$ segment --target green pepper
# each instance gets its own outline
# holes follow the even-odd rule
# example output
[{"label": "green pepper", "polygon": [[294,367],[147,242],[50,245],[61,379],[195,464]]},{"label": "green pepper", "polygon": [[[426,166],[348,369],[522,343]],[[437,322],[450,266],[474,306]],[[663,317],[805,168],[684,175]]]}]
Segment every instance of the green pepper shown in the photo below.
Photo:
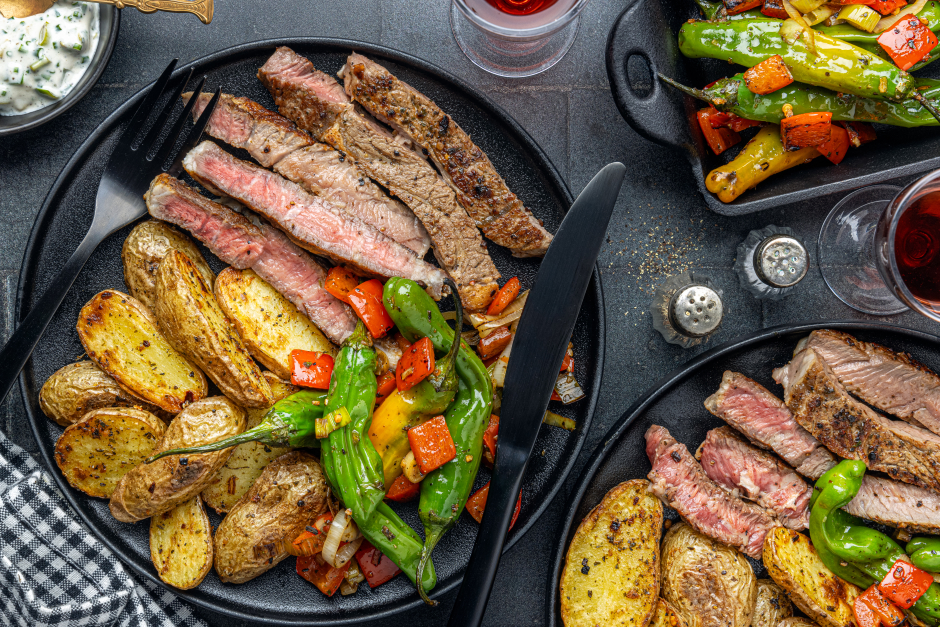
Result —
[{"label": "green pepper", "polygon": [[257,426],[238,435],[205,445],[167,450],[148,458],[145,463],[150,463],[168,455],[187,454],[196,454],[221,450],[247,442],[259,442],[270,446],[311,447],[319,447],[319,441],[315,436],[315,423],[324,413],[326,393],[322,391],[303,390],[290,395],[275,403]]},{"label": "green pepper", "polygon": [[[660,74],[663,81],[686,94],[708,103],[720,111],[734,114],[747,119],[773,123],[779,123],[784,117],[783,104],[792,105],[793,114],[816,112],[830,112],[834,121],[864,121],[908,128],[926,126],[937,126],[940,122],[914,100],[898,103],[871,99],[845,93],[839,94],[830,90],[796,82],[767,95],[755,95],[746,86],[741,73],[732,77],[719,80],[704,89],[688,88]],[[917,79],[917,87],[928,100],[940,100],[940,81],[931,79]]]},{"label": "green pepper", "polygon": [[940,537],[921,537],[910,540],[906,546],[905,549],[911,560],[914,565],[921,569],[933,572],[940,572]]},{"label": "green pepper", "polygon": [[[493,393],[491,381],[483,363],[471,348],[461,341],[456,363],[458,378],[458,390],[453,402],[445,413],[445,420],[457,451],[456,458],[428,474],[422,482],[419,504],[419,513],[425,530],[425,541],[418,572],[422,571],[439,539],[455,525],[469,498],[482,456],[483,435],[491,412]],[[434,302],[418,284],[408,279],[392,278],[386,283],[383,296],[386,308],[402,334],[410,341],[428,336],[437,351],[449,351],[459,334],[450,328]],[[430,599],[422,593],[422,598],[430,604]]]},{"label": "green pepper", "polygon": [[420,536],[395,513],[387,503],[381,502],[377,506],[372,516],[366,524],[357,524],[364,537],[397,565],[415,585],[418,577],[418,564],[422,564],[421,577],[422,585],[417,587],[422,597],[436,586],[437,580],[433,564],[428,564],[426,568],[421,561],[423,545]]}]

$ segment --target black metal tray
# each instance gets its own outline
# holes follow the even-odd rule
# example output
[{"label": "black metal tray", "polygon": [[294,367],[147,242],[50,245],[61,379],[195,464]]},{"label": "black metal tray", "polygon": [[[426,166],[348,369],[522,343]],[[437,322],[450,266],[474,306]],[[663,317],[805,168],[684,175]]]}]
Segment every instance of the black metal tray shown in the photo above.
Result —
[{"label": "black metal tray", "polygon": [[[221,85],[227,92],[250,97],[273,109],[271,98],[254,74],[278,45],[289,45],[326,72],[337,72],[352,49],[370,56],[435,100],[475,139],[511,187],[551,231],[555,230],[573,200],[561,176],[532,138],[507,114],[477,90],[426,61],[379,46],[339,39],[293,38],[240,45],[193,62],[195,75],[208,74],[207,91]],[[121,246],[131,226],[110,236],[94,253],[41,340],[20,379],[28,417],[43,460],[65,496],[89,528],[124,562],[144,577],[162,585],[149,560],[148,521],[127,525],[112,519],[105,500],[91,498],[70,487],[53,461],[54,445],[63,429],[43,415],[36,396],[44,380],[56,370],[84,354],[74,329],[79,310],[96,292],[108,288],[124,289],[120,256]],[[393,614],[422,603],[404,575],[372,591],[364,584],[355,596],[327,598],[294,573],[294,560],[288,559],[266,574],[242,585],[222,584],[213,570],[197,589],[173,592],[193,603],[235,618],[261,620],[270,624],[348,625]],[[20,320],[78,244],[91,221],[97,186],[113,145],[141,96],[140,92],[116,111],[84,142],[60,174],[39,213],[28,242],[19,281],[16,318]],[[552,409],[577,420],[578,428],[573,433],[552,427],[543,427],[525,478],[521,516],[507,543],[507,549],[521,538],[548,506],[575,462],[590,424],[599,391],[604,355],[604,309],[599,274],[596,269],[574,332],[576,374],[588,397],[572,406]],[[439,583],[432,596],[437,597],[459,585],[475,540],[478,525],[466,514],[434,551]],[[492,244],[489,250],[504,278],[519,276],[524,284],[531,284],[539,265],[539,259],[516,259],[504,248]],[[421,529],[415,502],[396,508],[413,528]],[[214,270],[220,270],[224,264],[203,249]],[[476,487],[482,486],[490,475],[482,468]],[[214,526],[221,519],[210,513]]]},{"label": "black metal tray", "polygon": [[[785,364],[791,359],[796,342],[814,330],[823,328],[843,330],[865,341],[877,342],[895,350],[907,352],[917,360],[936,370],[940,368],[940,337],[923,332],[882,323],[845,322],[812,323],[774,327],[710,350],[659,381],[613,425],[591,457],[591,464],[584,470],[568,505],[561,533],[553,554],[547,600],[547,626],[562,626],[558,586],[568,547],[579,523],[611,488],[624,481],[646,477],[651,467],[645,451],[645,431],[653,424],[663,425],[678,440],[694,452],[705,438],[707,431],[726,424],[703,408],[704,400],[719,388],[724,370],[733,370],[751,377],[779,396],[782,391],[771,378],[772,369]],[[767,573],[761,562],[748,558],[759,577]],[[667,516],[677,521],[676,512],[667,509]]]},{"label": "black metal tray", "polygon": [[[907,129],[877,125],[878,140],[860,149],[852,149],[840,165],[835,166],[823,158],[773,176],[731,203],[722,203],[704,187],[704,178],[711,170],[729,161],[738,151],[737,147],[715,156],[705,143],[694,113],[706,105],[667,86],[656,78],[658,72],[686,85],[701,87],[719,78],[730,76],[742,70],[725,62],[711,59],[687,59],[678,51],[677,32],[685,20],[703,17],[692,0],[635,0],[618,17],[609,35],[606,56],[607,71],[614,99],[623,116],[638,133],[651,141],[681,149],[690,161],[693,177],[709,208],[722,215],[740,215],[940,168],[940,134],[933,128]],[[935,63],[916,74],[921,77],[940,77],[940,63]]]}]

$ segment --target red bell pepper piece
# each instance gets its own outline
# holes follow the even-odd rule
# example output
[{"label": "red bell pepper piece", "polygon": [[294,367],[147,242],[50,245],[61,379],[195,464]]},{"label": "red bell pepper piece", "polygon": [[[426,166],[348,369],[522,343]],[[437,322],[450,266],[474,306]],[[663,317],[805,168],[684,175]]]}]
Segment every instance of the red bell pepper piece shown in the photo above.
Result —
[{"label": "red bell pepper piece", "polygon": [[346,574],[353,562],[349,561],[340,568],[335,568],[328,563],[318,564],[315,557],[297,557],[296,573],[314,585],[325,595],[332,596],[340,587]]},{"label": "red bell pepper piece", "polygon": [[761,10],[761,13],[766,16],[779,19],[788,19],[789,16],[782,4],[782,0],[764,0]]},{"label": "red bell pepper piece", "polygon": [[319,389],[329,389],[330,381],[334,366],[334,359],[329,354],[303,350],[294,350],[290,353],[291,371],[291,383],[294,385]]},{"label": "red bell pepper piece", "polygon": [[[490,483],[488,482],[470,497],[467,502],[466,508],[469,514],[479,523],[481,523],[485,509]],[[509,528],[512,529],[517,519],[521,509],[521,491],[517,498]]]},{"label": "red bell pepper piece", "polygon": [[342,266],[335,266],[328,271],[324,286],[327,292],[345,303],[349,304],[349,294],[359,285],[360,277],[347,268]]},{"label": "red bell pepper piece", "polygon": [[348,295],[348,301],[352,308],[363,322],[372,336],[378,338],[382,337],[395,326],[383,304],[383,284],[375,279],[357,285]]},{"label": "red bell pepper piece", "polygon": [[866,143],[874,141],[877,137],[875,130],[870,124],[862,122],[840,122],[841,126],[848,132],[849,140],[851,145],[857,148]]},{"label": "red bell pepper piece", "polygon": [[879,44],[888,54],[897,66],[903,70],[908,70],[925,57],[938,44],[938,39],[928,27],[927,25],[914,15],[905,15],[880,35],[877,40]]},{"label": "red bell pepper piece", "polygon": [[904,616],[899,609],[890,602],[880,593],[876,583],[856,598],[853,605],[853,611],[858,627],[897,627],[904,622]]},{"label": "red bell pepper piece", "polygon": [[435,360],[433,346],[429,338],[423,337],[410,346],[403,354],[397,365],[396,372],[396,378],[397,386],[400,391],[406,391],[421,382],[433,372],[435,367]]},{"label": "red bell pepper piece", "polygon": [[504,325],[492,330],[486,337],[481,337],[477,349],[482,360],[487,360],[500,354],[512,340],[512,335],[508,326]]},{"label": "red bell pepper piece", "polygon": [[484,452],[484,457],[489,456],[490,463],[494,463],[496,454],[499,428],[499,416],[494,414],[490,416],[489,422],[483,436],[484,444],[486,448]]},{"label": "red bell pepper piece", "polygon": [[813,113],[794,115],[781,120],[781,134],[785,151],[792,151],[807,147],[814,147],[819,146],[831,140],[831,132],[832,126],[831,122],[832,114],[828,112]]},{"label": "red bell pepper piece", "polygon": [[762,5],[762,0],[724,0],[726,11],[729,15],[737,14],[758,7]]},{"label": "red bell pepper piece", "polygon": [[452,460],[456,457],[456,448],[443,416],[438,416],[408,430],[408,441],[422,474],[426,474]]},{"label": "red bell pepper piece", "polygon": [[816,147],[817,151],[833,163],[837,165],[844,159],[850,145],[849,134],[844,127],[834,124],[831,130],[831,137],[830,141]]},{"label": "red bell pepper piece", "polygon": [[404,475],[399,475],[389,488],[385,498],[392,501],[401,502],[410,501],[419,494],[421,483],[413,483]]},{"label": "red bell pepper piece", "polygon": [[296,538],[292,542],[288,550],[290,554],[298,556],[310,557],[321,552],[333,520],[333,515],[328,511],[319,516],[316,520],[313,525],[308,525],[302,533]]},{"label": "red bell pepper piece", "polygon": [[876,586],[881,594],[900,608],[908,609],[926,592],[933,582],[933,578],[931,574],[904,560],[898,559],[883,580]]},{"label": "red bell pepper piece", "polygon": [[749,128],[762,125],[764,123],[759,121],[746,119],[731,113],[719,112],[716,109],[716,113],[711,116],[710,121],[713,128],[726,128],[736,132],[740,132]]},{"label": "red bell pepper piece", "polygon": [[563,399],[558,395],[557,391],[553,389],[550,399],[550,401],[562,401]]},{"label": "red bell pepper piece", "polygon": [[517,277],[513,277],[504,284],[497,293],[488,307],[487,312],[488,315],[497,315],[503,311],[518,295],[521,288],[521,284]]},{"label": "red bell pepper piece", "polygon": [[743,75],[746,86],[752,93],[762,95],[770,94],[790,84],[795,80],[780,55],[773,55],[745,71]]},{"label": "red bell pepper piece", "polygon": [[864,3],[883,15],[887,15],[891,14],[896,10],[908,5],[905,0],[866,0]]},{"label": "red bell pepper piece", "polygon": [[356,559],[365,578],[370,588],[374,588],[387,582],[402,572],[395,563],[367,540],[364,540],[355,555]]},{"label": "red bell pepper piece", "polygon": [[697,116],[701,130],[709,146],[716,155],[720,154],[732,146],[740,142],[741,138],[738,133],[727,128],[720,127],[715,129],[710,122],[713,115],[719,113],[715,108],[708,108],[698,111]]},{"label": "red bell pepper piece", "polygon": [[375,405],[377,407],[391,394],[395,391],[397,386],[395,373],[388,371],[377,378],[377,397]]}]

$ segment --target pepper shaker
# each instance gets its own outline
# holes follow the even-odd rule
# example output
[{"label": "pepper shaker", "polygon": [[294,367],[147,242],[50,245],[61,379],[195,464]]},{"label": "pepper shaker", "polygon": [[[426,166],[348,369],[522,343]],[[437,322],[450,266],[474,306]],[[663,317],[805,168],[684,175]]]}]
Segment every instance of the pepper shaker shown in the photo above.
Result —
[{"label": "pepper shaker", "polygon": [[780,227],[770,225],[765,228],[751,231],[743,242],[737,247],[737,256],[734,267],[742,287],[759,299],[780,300],[793,290],[798,283],[806,276],[809,265],[809,256],[804,244],[789,227]]},{"label": "pepper shaker", "polygon": [[724,313],[724,307],[721,297],[722,291],[716,287],[708,277],[694,272],[685,272],[669,278],[655,290],[652,306],[653,327],[661,333],[667,342],[689,348],[699,344],[719,327]]}]

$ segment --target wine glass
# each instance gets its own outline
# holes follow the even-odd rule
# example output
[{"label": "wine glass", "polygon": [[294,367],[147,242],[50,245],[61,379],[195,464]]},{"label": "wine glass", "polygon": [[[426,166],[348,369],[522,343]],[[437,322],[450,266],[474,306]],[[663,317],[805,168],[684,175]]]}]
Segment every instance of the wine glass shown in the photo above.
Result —
[{"label": "wine glass", "polygon": [[580,14],[588,0],[452,0],[451,27],[457,44],[469,59],[479,67],[495,75],[513,78],[533,76],[552,67],[567,53],[577,36]]},{"label": "wine glass", "polygon": [[835,295],[847,305],[861,312],[881,316],[897,314],[911,309],[940,323],[940,169],[902,188],[888,185],[875,185],[854,191],[836,205],[823,223],[818,240],[818,259],[824,279]]}]

